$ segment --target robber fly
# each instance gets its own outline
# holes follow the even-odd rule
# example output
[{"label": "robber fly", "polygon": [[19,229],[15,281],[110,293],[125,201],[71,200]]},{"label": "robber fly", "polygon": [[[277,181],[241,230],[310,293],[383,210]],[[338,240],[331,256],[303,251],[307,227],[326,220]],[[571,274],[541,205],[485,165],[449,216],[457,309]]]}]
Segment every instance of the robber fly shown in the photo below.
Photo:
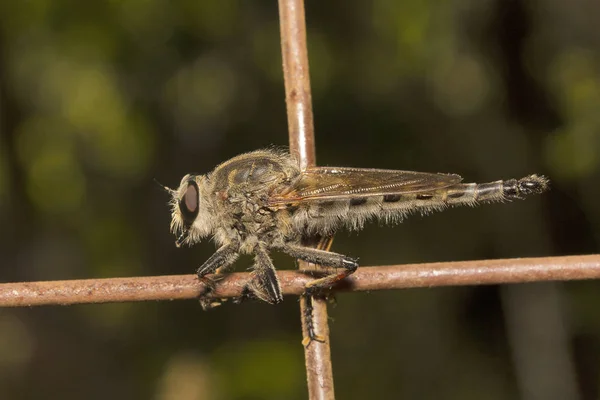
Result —
[{"label": "robber fly", "polygon": [[196,271],[199,277],[222,271],[232,264],[240,254],[254,255],[253,278],[247,289],[255,296],[269,303],[282,302],[281,288],[269,253],[274,250],[283,252],[295,258],[329,268],[330,274],[307,284],[307,295],[325,288],[353,273],[359,267],[356,259],[340,254],[304,246],[301,238],[313,236],[328,237],[341,228],[360,230],[368,220],[378,219],[386,223],[399,223],[410,213],[419,212],[423,214],[453,206],[503,201],[522,198],[527,195],[544,192],[548,186],[548,180],[544,176],[532,175],[523,178],[479,184],[473,183],[461,183],[462,179],[459,175],[390,170],[331,167],[312,167],[301,171],[296,160],[287,153],[268,149],[242,154],[219,165],[211,173],[204,175],[186,175],[176,190],[167,189],[171,195],[171,230],[177,237],[176,245],[192,245],[211,235],[220,248]]}]

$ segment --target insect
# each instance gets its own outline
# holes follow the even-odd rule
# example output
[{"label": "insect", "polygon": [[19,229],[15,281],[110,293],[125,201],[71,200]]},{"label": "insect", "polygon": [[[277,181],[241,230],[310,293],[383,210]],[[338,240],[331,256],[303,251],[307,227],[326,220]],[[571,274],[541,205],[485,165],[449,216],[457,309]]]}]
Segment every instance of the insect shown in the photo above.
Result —
[{"label": "insect", "polygon": [[[298,259],[325,267],[328,275],[308,283],[306,293],[311,294],[330,286],[354,272],[359,265],[356,259],[340,254],[304,246],[301,238],[313,236],[329,237],[341,228],[359,231],[368,220],[378,219],[386,223],[398,223],[411,213],[419,212],[423,214],[455,206],[519,199],[527,195],[540,193],[548,188],[549,181],[544,176],[532,175],[523,178],[479,184],[473,183],[461,183],[462,179],[459,175],[376,169],[325,167],[312,167],[302,171],[293,157],[282,151],[268,149],[255,151],[237,156],[219,165],[207,175],[186,175],[176,190],[168,189],[171,195],[171,230],[177,237],[176,245],[192,245],[211,235],[220,248],[196,270],[201,280],[208,274],[222,271],[234,263],[240,254],[254,255],[253,277],[247,289],[255,296],[269,303],[282,302],[282,292],[270,255],[270,251],[280,251]],[[205,302],[203,306],[207,307],[213,304]]]}]

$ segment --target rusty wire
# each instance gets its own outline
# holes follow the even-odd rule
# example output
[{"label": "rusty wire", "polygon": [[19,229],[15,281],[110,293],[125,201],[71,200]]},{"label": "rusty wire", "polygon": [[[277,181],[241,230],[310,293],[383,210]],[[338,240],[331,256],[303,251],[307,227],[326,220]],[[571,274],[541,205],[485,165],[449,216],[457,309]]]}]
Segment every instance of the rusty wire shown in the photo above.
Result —
[{"label": "rusty wire", "polygon": [[[279,0],[280,33],[285,87],[290,153],[296,157],[302,169],[316,164],[313,118],[305,19],[304,0]],[[322,340],[312,342],[309,346],[305,346],[305,365],[307,373],[307,380],[309,399],[334,399],[334,388],[329,339],[327,304],[326,299],[314,297],[310,300],[312,304],[312,313],[307,313],[307,298],[303,295],[300,304],[303,337],[308,338],[308,323],[313,323],[314,331]],[[304,269],[310,267],[304,262],[299,260],[299,268]]]},{"label": "rusty wire", "polygon": [[[368,291],[426,287],[557,281],[600,279],[600,255],[593,255],[487,260],[360,267],[355,273],[332,289],[335,291]],[[194,274],[193,275],[163,276],[59,281],[5,283],[0,284],[0,307],[6,307],[52,305],[186,299],[193,299],[205,290],[204,284]],[[240,296],[251,277],[249,273],[227,273],[211,295],[216,298],[231,298]],[[315,278],[299,271],[278,271],[284,295],[298,295],[302,293],[307,282]]]}]

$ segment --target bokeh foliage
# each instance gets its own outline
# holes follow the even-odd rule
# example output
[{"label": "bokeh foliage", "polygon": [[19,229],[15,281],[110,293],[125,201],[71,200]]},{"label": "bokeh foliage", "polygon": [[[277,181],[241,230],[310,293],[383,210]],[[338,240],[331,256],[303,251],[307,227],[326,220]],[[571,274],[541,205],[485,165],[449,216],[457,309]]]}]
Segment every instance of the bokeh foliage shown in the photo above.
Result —
[{"label": "bokeh foliage", "polygon": [[[0,281],[17,281],[189,273],[214,251],[211,242],[178,251],[168,231],[167,199],[153,179],[174,187],[186,172],[205,172],[232,155],[273,144],[286,146],[287,136],[276,2],[169,0],[95,1],[0,1]],[[374,0],[360,1],[307,2],[307,20],[318,156],[321,164],[455,172],[478,182],[542,172],[553,180],[553,192],[526,202],[450,211],[423,219],[416,217],[395,228],[371,226],[359,236],[339,233],[334,249],[360,257],[363,265],[598,252],[600,217],[598,202],[600,170],[600,35],[595,18],[599,9],[591,1],[489,1]],[[103,305],[0,310],[0,398],[302,399],[306,397],[297,301],[290,297],[280,307],[248,303],[203,313],[195,302]],[[497,287],[342,294],[332,312],[332,337],[336,390],[340,398],[385,398],[510,399],[519,394],[518,366],[511,352],[504,319],[507,312]],[[600,349],[600,320],[594,305],[600,300],[597,282],[556,285],[567,309],[568,350],[580,375],[579,388],[585,399],[597,393],[598,362],[585,362]],[[294,268],[292,260],[276,255],[279,268]]]}]

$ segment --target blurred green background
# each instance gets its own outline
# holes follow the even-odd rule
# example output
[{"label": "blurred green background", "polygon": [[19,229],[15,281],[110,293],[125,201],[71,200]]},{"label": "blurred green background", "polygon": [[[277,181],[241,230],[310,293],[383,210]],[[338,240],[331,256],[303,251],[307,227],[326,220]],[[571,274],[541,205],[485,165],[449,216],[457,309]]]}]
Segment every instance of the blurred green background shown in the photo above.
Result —
[{"label": "blurred green background", "polygon": [[[186,172],[208,172],[218,163],[240,153],[271,145],[287,145],[287,128],[280,54],[278,13],[276,1],[118,0],[98,1],[41,0],[0,2],[0,282],[181,274],[191,274],[215,249],[211,242],[178,250],[169,231],[168,197],[152,180],[175,187]],[[363,265],[595,253],[600,247],[600,34],[597,1],[464,0],[460,1],[405,0],[337,1],[307,3],[307,21],[318,158],[319,164],[459,173],[468,181],[487,181],[539,173],[552,178],[552,191],[522,202],[450,210],[424,218],[414,217],[394,228],[371,225],[360,234],[338,233],[333,250],[359,257]],[[600,283],[586,282],[408,290],[337,295],[338,305],[331,309],[332,351],[337,398],[470,399],[598,399],[600,371]],[[0,398],[5,399],[303,399],[307,396],[297,300],[289,296],[279,307],[256,303],[226,305],[206,314],[195,301],[159,302],[0,310]],[[294,261],[277,255],[277,268],[295,268]],[[251,263],[245,257],[236,264],[239,271]]]}]

